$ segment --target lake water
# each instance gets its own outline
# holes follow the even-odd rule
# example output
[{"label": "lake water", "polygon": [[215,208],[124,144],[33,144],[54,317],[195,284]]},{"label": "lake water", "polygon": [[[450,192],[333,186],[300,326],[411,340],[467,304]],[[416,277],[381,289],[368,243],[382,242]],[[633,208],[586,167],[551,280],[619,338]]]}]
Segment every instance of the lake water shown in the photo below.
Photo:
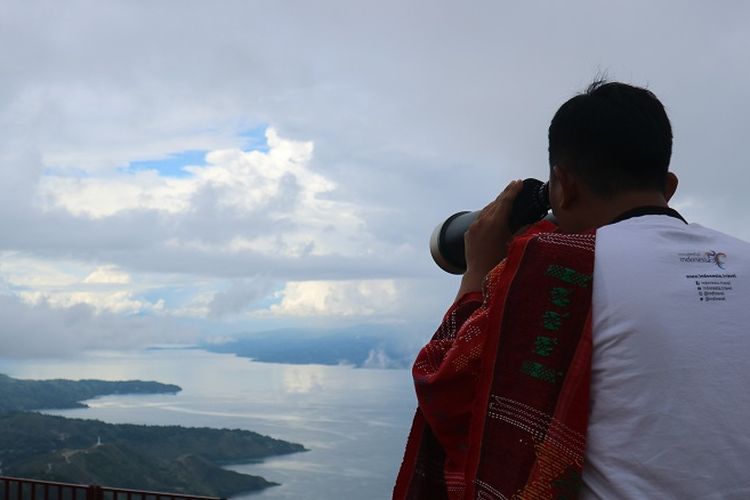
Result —
[{"label": "lake water", "polygon": [[211,353],[198,350],[150,350],[138,352],[99,352],[68,360],[18,361],[0,359],[0,372],[17,378],[46,379],[52,378],[121,380],[138,379],[178,384],[184,390],[176,395],[108,396],[88,401],[90,408],[48,412],[69,417],[97,419],[113,423],[197,426],[246,429],[302,444],[311,451],[268,459],[262,463],[229,466],[232,470],[261,476],[282,484],[255,494],[235,497],[239,499],[344,499],[371,500],[389,498],[402,454],[415,403],[409,370],[362,370],[345,366],[293,365],[258,363],[232,355]]}]

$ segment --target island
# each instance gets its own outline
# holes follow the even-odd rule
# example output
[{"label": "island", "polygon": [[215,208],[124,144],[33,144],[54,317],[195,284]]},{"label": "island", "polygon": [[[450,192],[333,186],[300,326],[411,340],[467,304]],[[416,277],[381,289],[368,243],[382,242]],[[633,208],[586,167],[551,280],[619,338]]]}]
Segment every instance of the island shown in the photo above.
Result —
[{"label": "island", "polygon": [[81,407],[75,397],[82,394],[87,398],[108,394],[139,393],[174,393],[181,390],[178,386],[142,381],[111,382],[92,380],[77,381],[61,380],[35,381],[19,380],[0,374],[0,475],[4,475],[54,481],[104,485],[114,487],[223,497],[259,490],[276,484],[259,477],[226,470],[221,465],[259,461],[270,456],[306,451],[302,445],[268,437],[247,430],[111,424],[95,420],[74,419],[37,413],[29,410]]},{"label": "island", "polygon": [[325,330],[319,330],[311,328],[291,328],[240,335],[219,343],[205,342],[197,347],[210,352],[233,354],[260,362],[296,364],[348,365],[358,368],[376,368],[401,369],[410,367],[421,345],[413,343],[414,336],[400,335],[398,330],[380,325],[358,325],[358,326]]}]

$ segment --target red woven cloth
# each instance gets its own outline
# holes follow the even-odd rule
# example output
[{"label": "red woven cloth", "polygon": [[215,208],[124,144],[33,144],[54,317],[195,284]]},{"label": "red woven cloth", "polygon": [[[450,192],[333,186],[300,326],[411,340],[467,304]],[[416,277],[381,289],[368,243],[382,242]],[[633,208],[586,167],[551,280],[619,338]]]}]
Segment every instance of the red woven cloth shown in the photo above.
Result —
[{"label": "red woven cloth", "polygon": [[507,258],[486,277],[483,293],[466,294],[451,307],[431,341],[420,351],[413,368],[418,407],[393,495],[394,499],[417,499],[442,500],[527,498],[540,499],[576,499],[580,481],[588,418],[591,351],[590,313],[595,234],[564,235],[552,232],[554,226],[543,221],[512,242]]}]

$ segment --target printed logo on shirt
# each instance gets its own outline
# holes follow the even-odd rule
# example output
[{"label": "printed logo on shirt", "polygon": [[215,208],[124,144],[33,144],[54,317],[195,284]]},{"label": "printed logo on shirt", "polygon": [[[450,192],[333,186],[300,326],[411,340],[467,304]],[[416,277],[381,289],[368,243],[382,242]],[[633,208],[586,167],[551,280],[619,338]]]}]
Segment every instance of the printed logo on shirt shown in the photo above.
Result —
[{"label": "printed logo on shirt", "polygon": [[709,263],[714,264],[721,269],[725,269],[725,260],[727,256],[725,253],[712,250],[711,251],[701,252],[697,252],[679,253],[680,262],[689,263]]}]

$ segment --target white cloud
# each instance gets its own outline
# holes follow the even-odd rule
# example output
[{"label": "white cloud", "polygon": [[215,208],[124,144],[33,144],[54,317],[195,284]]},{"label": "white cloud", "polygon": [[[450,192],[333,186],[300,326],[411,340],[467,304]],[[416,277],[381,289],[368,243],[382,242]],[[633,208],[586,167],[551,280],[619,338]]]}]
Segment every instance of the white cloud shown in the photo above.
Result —
[{"label": "white cloud", "polygon": [[367,358],[363,363],[363,367],[377,369],[400,368],[405,368],[409,366],[405,365],[403,359],[394,359],[387,354],[384,348],[377,348],[370,351]]},{"label": "white cloud", "polygon": [[92,266],[74,262],[59,261],[54,263],[41,259],[6,254],[0,267],[0,277],[6,285],[6,293],[11,293],[30,305],[44,304],[52,308],[65,309],[80,305],[90,306],[97,313],[105,311],[120,314],[133,314],[161,312],[164,308],[164,302],[161,298],[152,302],[137,298],[138,293],[148,290],[149,286],[142,283],[132,283],[129,274],[112,265],[98,266],[92,270]]},{"label": "white cloud", "polygon": [[15,288],[30,289],[37,290],[70,286],[79,283],[80,279],[79,275],[86,267],[76,263],[60,261],[48,261],[40,259],[27,257],[14,252],[3,252],[0,256],[0,277],[9,285]]},{"label": "white cloud", "polygon": [[126,284],[130,283],[130,276],[126,273],[116,267],[116,266],[107,265],[105,266],[99,266],[86,277],[82,283],[101,284]]},{"label": "white cloud", "polygon": [[39,187],[39,201],[48,211],[60,206],[75,215],[103,218],[125,210],[156,210],[174,214],[191,210],[194,197],[202,190],[212,189],[222,194],[216,203],[221,207],[251,212],[263,208],[283,191],[285,181],[303,182],[305,189],[304,200],[314,204],[317,194],[332,190],[335,185],[321,176],[310,171],[308,166],[312,153],[312,143],[281,140],[273,129],[269,128],[266,133],[270,152],[230,150],[216,150],[205,155],[206,166],[189,166],[185,169],[193,175],[188,178],[175,178],[161,175],[155,170],[97,176],[75,177],[49,175],[42,178]]},{"label": "white cloud", "polygon": [[179,179],[163,178],[154,171],[144,171],[100,178],[94,177],[76,177],[46,176],[39,182],[38,203],[48,211],[61,207],[76,216],[85,216],[93,218],[104,218],[125,210],[141,209],[177,213],[186,211],[189,207],[189,197],[195,192],[192,183]]},{"label": "white cloud", "polygon": [[270,307],[271,312],[278,315],[303,316],[369,316],[377,314],[385,315],[392,311],[398,304],[398,292],[394,280],[364,280],[362,281],[322,281],[288,282],[285,287],[280,293],[281,302]]},{"label": "white cloud", "polygon": [[[365,231],[359,207],[351,203],[325,198],[336,189],[336,184],[311,168],[313,145],[311,141],[295,141],[281,138],[272,127],[266,130],[268,151],[217,150],[207,153],[204,166],[190,166],[185,169],[192,175],[185,178],[174,178],[151,171],[80,177],[50,175],[43,177],[39,185],[38,202],[49,213],[61,207],[75,216],[104,219],[130,211],[154,210],[175,221],[200,218],[202,213],[216,218],[214,223],[226,225],[222,230],[226,237],[209,241],[198,233],[165,239],[165,245],[212,252],[219,251],[241,252],[250,251],[275,256],[298,257],[308,255],[343,254],[356,255],[366,253],[371,246],[376,244]],[[254,230],[246,225],[246,217],[265,218],[265,227]]]},{"label": "white cloud", "polygon": [[203,318],[208,318],[211,314],[211,305],[214,301],[217,293],[210,291],[198,291],[191,296],[187,303],[179,307],[175,308],[171,311],[172,315],[179,317],[194,318],[192,319]]},{"label": "white cloud", "polygon": [[24,291],[17,294],[26,302],[35,305],[43,303],[57,309],[66,309],[80,305],[91,306],[96,313],[105,311],[117,314],[133,314],[160,311],[164,309],[164,300],[159,300],[154,303],[134,298],[132,293],[127,291],[81,291],[47,292]]}]

